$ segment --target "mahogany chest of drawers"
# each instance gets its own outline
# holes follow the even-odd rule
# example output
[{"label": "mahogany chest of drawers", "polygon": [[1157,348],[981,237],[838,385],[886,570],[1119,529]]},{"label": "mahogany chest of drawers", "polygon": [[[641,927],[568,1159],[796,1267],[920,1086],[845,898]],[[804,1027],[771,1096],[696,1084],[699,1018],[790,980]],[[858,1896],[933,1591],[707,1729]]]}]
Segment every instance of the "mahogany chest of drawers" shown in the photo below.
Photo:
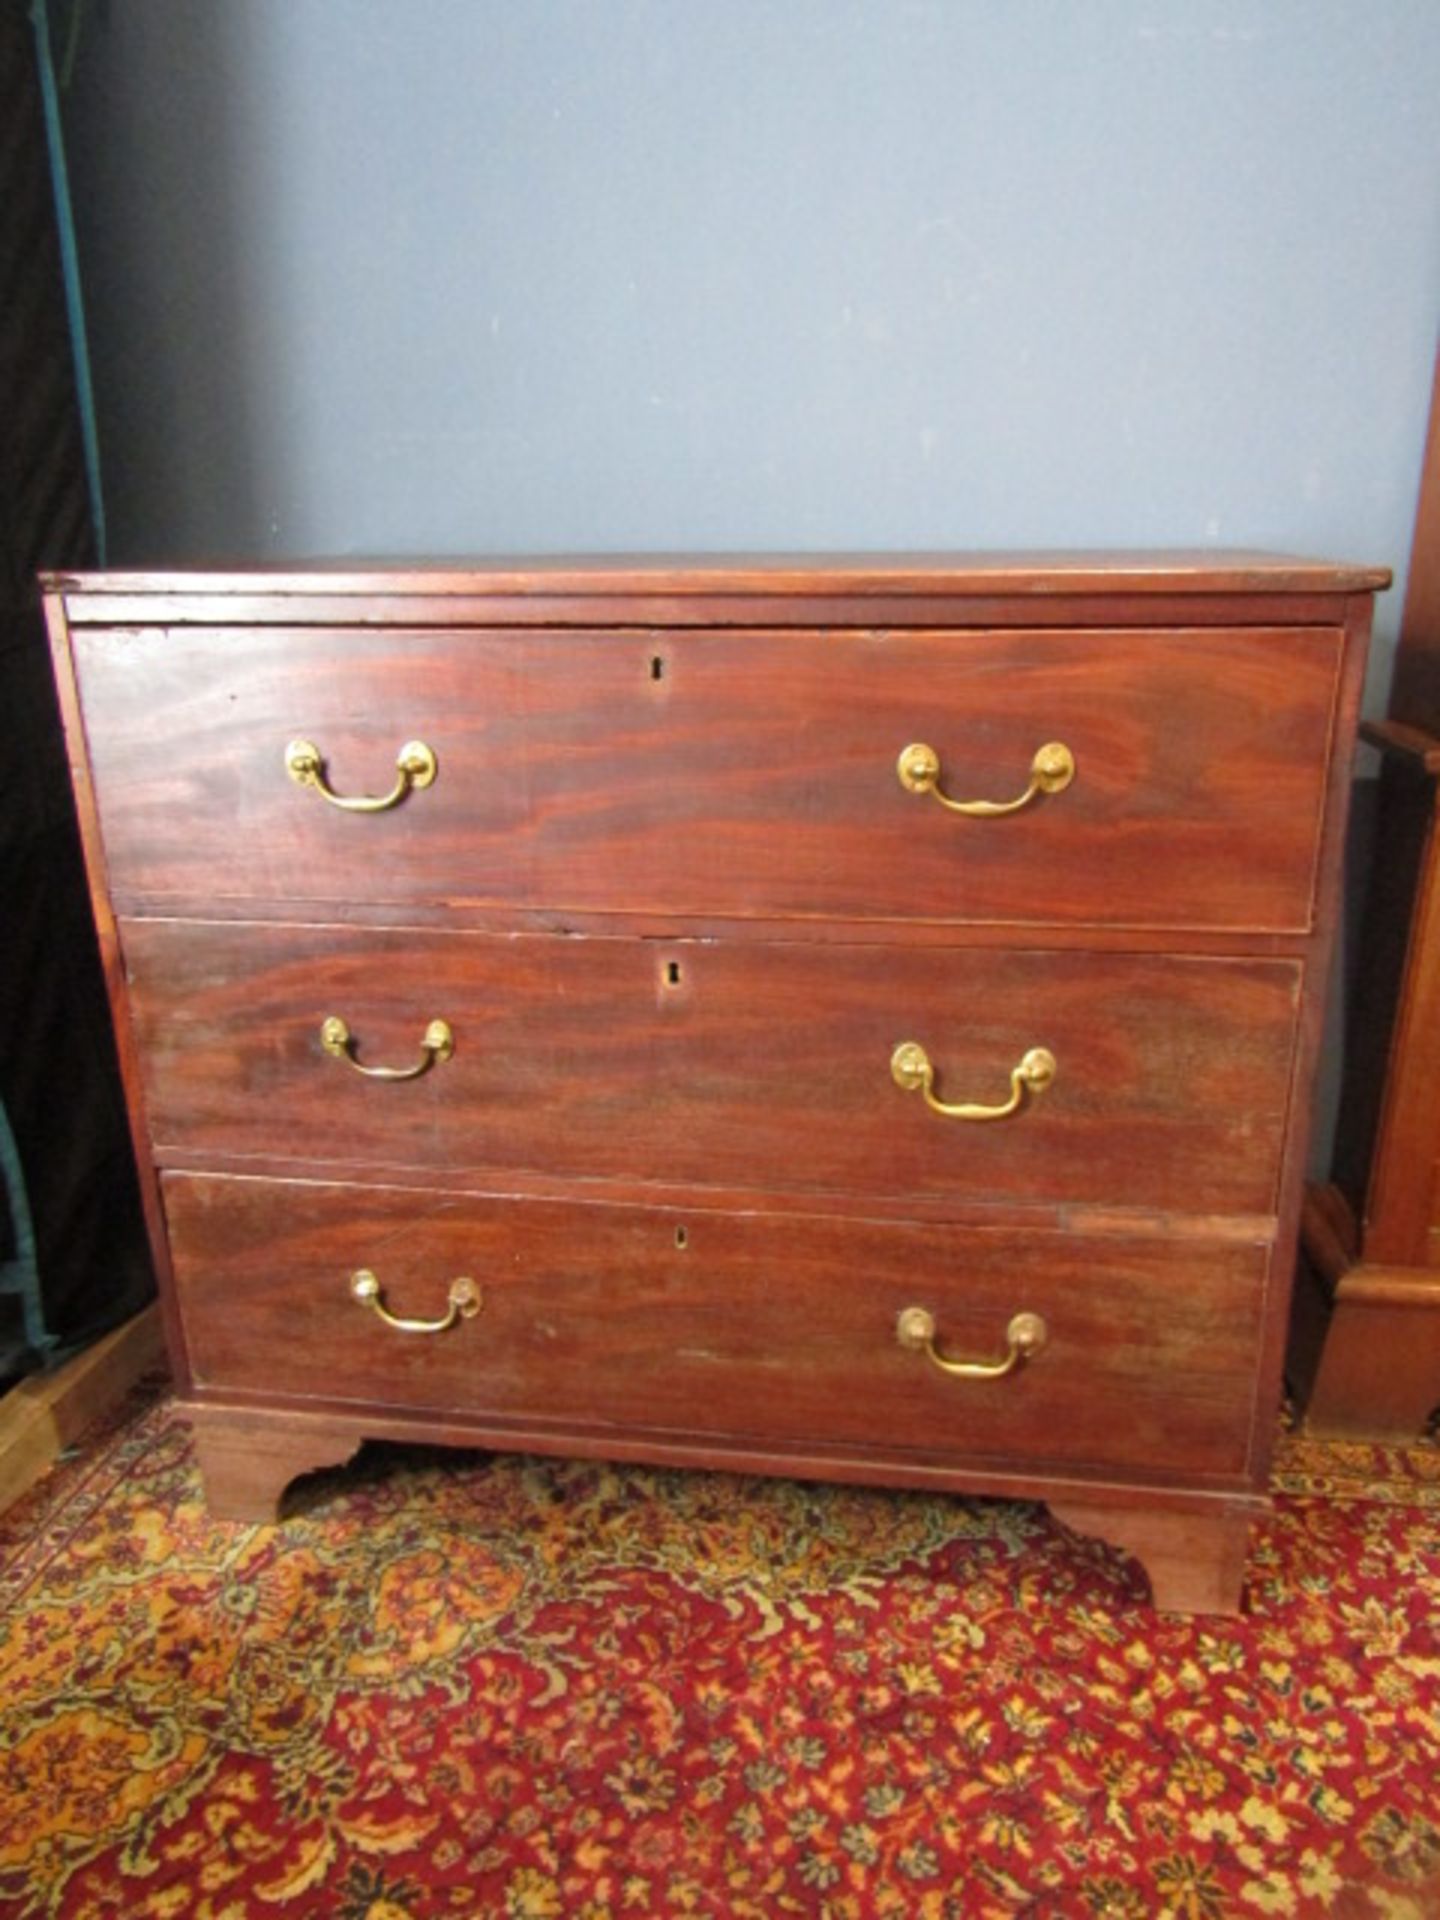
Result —
[{"label": "mahogany chest of drawers", "polygon": [[376,1435],[1044,1498],[1063,1519],[1139,1554],[1165,1607],[1238,1606],[1249,1522],[1264,1504],[1365,635],[1383,573],[1258,555],[500,561],[467,569],[53,577],[46,596],[95,901],[178,1378],[217,1513],[271,1518],[287,1481]]}]

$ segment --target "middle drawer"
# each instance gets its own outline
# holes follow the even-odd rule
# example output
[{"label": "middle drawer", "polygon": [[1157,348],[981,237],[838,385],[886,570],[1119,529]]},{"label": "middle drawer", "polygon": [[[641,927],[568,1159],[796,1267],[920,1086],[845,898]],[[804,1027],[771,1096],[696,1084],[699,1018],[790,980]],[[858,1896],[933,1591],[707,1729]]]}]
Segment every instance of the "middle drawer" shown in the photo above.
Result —
[{"label": "middle drawer", "polygon": [[632,1180],[640,1168],[651,1185],[804,1190],[975,1203],[1009,1201],[1260,1215],[1273,1211],[1290,1077],[1300,965],[1290,960],[464,933],[135,920],[121,926],[158,1158],[252,1157],[452,1173],[508,1169],[600,1180]]}]

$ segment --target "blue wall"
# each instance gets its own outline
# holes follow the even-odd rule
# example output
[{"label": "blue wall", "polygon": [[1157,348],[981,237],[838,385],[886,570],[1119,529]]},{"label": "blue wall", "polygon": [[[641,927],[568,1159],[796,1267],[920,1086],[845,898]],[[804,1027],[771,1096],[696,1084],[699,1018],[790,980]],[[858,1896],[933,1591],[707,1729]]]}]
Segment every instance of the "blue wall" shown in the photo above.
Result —
[{"label": "blue wall", "polygon": [[165,0],[90,6],[67,109],[116,561],[585,548],[1223,543],[1272,545],[1400,565],[1409,543],[1440,295],[1440,5],[1418,0]]}]

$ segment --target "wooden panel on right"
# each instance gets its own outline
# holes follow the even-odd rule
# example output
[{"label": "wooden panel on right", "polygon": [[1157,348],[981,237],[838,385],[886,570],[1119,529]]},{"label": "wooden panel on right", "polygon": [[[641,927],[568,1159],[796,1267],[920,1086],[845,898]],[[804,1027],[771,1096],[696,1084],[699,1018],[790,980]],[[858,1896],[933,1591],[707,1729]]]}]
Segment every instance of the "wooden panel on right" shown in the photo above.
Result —
[{"label": "wooden panel on right", "polygon": [[1353,992],[1347,1009],[1345,1078],[1332,1180],[1307,1193],[1288,1369],[1307,1430],[1315,1433],[1402,1440],[1417,1438],[1440,1417],[1440,1270],[1435,1261],[1440,1192],[1436,1178],[1440,1139],[1440,407],[1440,376],[1436,381],[1388,719],[1361,729],[1382,757]]},{"label": "wooden panel on right", "polygon": [[1440,1268],[1435,1264],[1440,1201],[1436,1159],[1440,1132],[1440,738],[1398,722],[1363,729],[1384,754],[1374,835],[1376,853],[1363,925],[1357,986],[1349,1009],[1347,1067],[1333,1178],[1307,1192],[1287,1371],[1310,1433],[1397,1440],[1416,1439],[1440,1417]]}]

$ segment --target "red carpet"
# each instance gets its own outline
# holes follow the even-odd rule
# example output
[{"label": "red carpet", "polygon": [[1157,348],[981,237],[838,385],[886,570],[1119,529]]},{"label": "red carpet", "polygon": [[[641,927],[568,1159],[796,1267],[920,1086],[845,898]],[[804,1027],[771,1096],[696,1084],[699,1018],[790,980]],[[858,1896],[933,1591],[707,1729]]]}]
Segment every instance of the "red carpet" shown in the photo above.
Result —
[{"label": "red carpet", "polygon": [[0,1525],[0,1914],[112,1920],[431,1920],[432,1916],[621,1920],[623,1916],[921,1916],[921,1920],[1218,1920],[1231,1915],[1427,1920],[1440,1916],[1440,1453],[1283,1443],[1276,1520],[1257,1535],[1242,1621],[1157,1620],[1132,1569],[1107,1548],[1066,1536],[1040,1508],[507,1458],[380,1454],[310,1485],[298,1516],[278,1531],[208,1522],[183,1425],[164,1401],[140,1399]]}]

